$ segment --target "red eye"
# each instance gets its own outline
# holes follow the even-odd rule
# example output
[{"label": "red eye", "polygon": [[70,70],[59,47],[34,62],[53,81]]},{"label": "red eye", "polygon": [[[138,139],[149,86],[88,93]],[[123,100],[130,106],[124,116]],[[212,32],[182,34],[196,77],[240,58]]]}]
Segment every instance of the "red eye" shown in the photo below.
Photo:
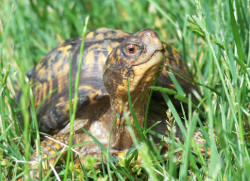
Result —
[{"label": "red eye", "polygon": [[138,49],[138,46],[134,44],[128,44],[126,47],[126,49],[127,53],[131,54],[135,54]]}]

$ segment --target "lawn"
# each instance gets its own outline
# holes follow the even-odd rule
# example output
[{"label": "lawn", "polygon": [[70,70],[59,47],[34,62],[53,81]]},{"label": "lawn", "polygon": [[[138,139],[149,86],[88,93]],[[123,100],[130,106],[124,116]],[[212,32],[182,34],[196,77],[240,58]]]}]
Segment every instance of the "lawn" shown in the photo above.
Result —
[{"label": "lawn", "polygon": [[[39,135],[35,124],[36,120],[35,112],[32,106],[27,106],[31,97],[30,86],[25,76],[47,53],[63,40],[82,35],[83,29],[92,30],[101,27],[120,29],[127,32],[136,32],[145,28],[151,28],[158,32],[161,39],[177,48],[180,52],[192,75],[199,94],[197,100],[196,107],[192,109],[191,99],[187,96],[189,114],[185,118],[186,136],[182,144],[175,139],[174,133],[162,140],[169,145],[169,151],[162,156],[158,147],[152,147],[151,141],[137,138],[132,134],[135,145],[123,160],[118,163],[109,160],[110,155],[106,154],[106,161],[102,169],[95,169],[95,158],[88,158],[88,166],[82,165],[80,170],[71,169],[70,163],[62,163],[59,175],[63,180],[143,180],[147,179],[156,180],[248,180],[250,176],[250,160],[249,156],[250,146],[250,49],[249,33],[250,5],[249,0],[168,0],[138,0],[134,1],[116,0],[76,0],[72,1],[64,0],[59,1],[15,0],[1,0],[0,21],[0,158],[0,180],[15,180],[29,173],[28,166],[28,161],[34,150],[34,142],[39,142]],[[193,139],[194,130],[200,129],[206,141],[206,148],[210,151],[209,155],[201,153]],[[165,101],[172,115],[178,120],[179,116],[169,102]],[[24,94],[20,102],[16,103],[16,97],[20,88]],[[176,153],[182,151],[182,157],[176,160]],[[57,178],[53,175],[49,175],[50,181]],[[89,21],[85,27],[85,20],[89,15]],[[142,161],[137,165],[138,154]],[[22,119],[25,123],[22,129],[21,125]],[[167,93],[163,93],[166,99],[168,99]]]}]

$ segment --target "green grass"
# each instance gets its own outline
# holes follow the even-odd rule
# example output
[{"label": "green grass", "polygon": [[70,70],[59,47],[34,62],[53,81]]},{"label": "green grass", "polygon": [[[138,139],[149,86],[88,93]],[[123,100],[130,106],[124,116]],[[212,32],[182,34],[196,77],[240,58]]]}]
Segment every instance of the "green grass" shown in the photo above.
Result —
[{"label": "green grass", "polygon": [[[94,158],[89,159],[90,165],[86,167],[82,164],[83,172],[79,173],[71,169],[70,160],[62,166],[64,168],[59,174],[63,180],[70,179],[88,178],[111,180],[115,178],[122,180],[126,178],[130,180],[142,179],[162,180],[166,178],[178,180],[247,180],[250,176],[249,140],[250,134],[250,89],[249,18],[249,0],[216,0],[212,1],[194,0],[172,0],[168,1],[154,0],[139,0],[135,1],[113,0],[80,0],[71,1],[63,0],[59,1],[9,0],[1,0],[0,23],[0,160],[0,180],[14,180],[22,175],[28,176],[28,161],[34,151],[30,144],[34,141],[33,135],[39,140],[37,129],[34,104],[31,100],[31,107],[27,106],[30,97],[32,101],[31,87],[26,80],[25,75],[47,52],[53,48],[62,40],[82,35],[85,18],[89,15],[88,30],[92,30],[102,26],[131,32],[135,32],[145,28],[155,29],[164,41],[174,46],[180,51],[184,58],[199,90],[200,95],[196,109],[192,109],[191,99],[183,96],[181,88],[174,92],[170,90],[153,87],[164,94],[164,99],[177,123],[182,128],[185,136],[183,145],[175,140],[175,131],[171,132],[169,136],[162,139],[169,145],[170,151],[162,159],[159,148],[153,144],[151,139],[145,139],[143,130],[136,126],[140,133],[140,138],[136,137],[130,129],[135,145],[125,159],[121,163],[107,162],[107,168],[101,171],[94,168]],[[192,138],[195,129],[200,129],[206,139],[211,154],[209,158],[201,154]],[[168,96],[170,94],[175,95],[179,101],[188,103],[188,116],[182,122],[171,101]],[[15,98],[19,89],[25,93],[17,107]],[[183,152],[180,160],[176,160],[174,154],[180,150]],[[142,165],[136,165],[138,154],[142,156]],[[106,157],[109,161],[113,157],[106,152]],[[23,115],[22,122],[18,115],[20,111]],[[20,127],[23,120],[24,129]],[[56,179],[52,175],[51,180]]]}]

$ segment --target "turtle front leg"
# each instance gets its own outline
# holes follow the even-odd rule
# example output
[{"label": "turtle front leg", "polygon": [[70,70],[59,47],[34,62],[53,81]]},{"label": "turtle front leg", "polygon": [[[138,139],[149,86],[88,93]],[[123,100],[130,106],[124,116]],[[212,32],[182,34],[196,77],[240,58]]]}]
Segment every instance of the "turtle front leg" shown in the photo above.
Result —
[{"label": "turtle front leg", "polygon": [[58,134],[52,137],[46,136],[46,139],[41,142],[40,151],[40,155],[38,155],[38,151],[37,151],[32,155],[31,160],[30,169],[31,167],[30,174],[31,178],[34,179],[39,179],[39,166],[41,162],[42,169],[42,173],[41,177],[44,178],[44,177],[52,167],[52,170],[56,164],[58,160],[64,159],[67,152],[69,136],[69,134]]},{"label": "turtle front leg", "polygon": [[[67,124],[61,131],[55,135],[50,137],[51,136],[46,136],[44,140],[41,142],[40,151],[40,156],[38,155],[38,151],[37,151],[32,155],[31,160],[31,170],[30,172],[31,178],[39,178],[39,166],[41,162],[42,164],[42,179],[50,169],[55,167],[53,166],[57,164],[55,163],[60,160],[65,158],[66,152],[68,147],[69,137],[70,128],[70,124]],[[81,132],[81,128],[87,128],[89,125],[91,121],[88,119],[76,119],[74,122],[74,130],[73,143],[79,143],[81,137],[83,137],[82,133]],[[77,153],[77,149],[72,149],[73,153]]]}]

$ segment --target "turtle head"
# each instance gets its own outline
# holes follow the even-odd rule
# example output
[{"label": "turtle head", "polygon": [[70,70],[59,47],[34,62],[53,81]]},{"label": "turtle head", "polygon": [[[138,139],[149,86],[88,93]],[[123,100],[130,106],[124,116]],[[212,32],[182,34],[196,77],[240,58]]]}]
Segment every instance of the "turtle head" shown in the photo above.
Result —
[{"label": "turtle head", "polygon": [[121,42],[119,46],[113,49],[113,50],[109,55],[104,67],[104,71],[103,78],[105,87],[107,91],[111,97],[119,98],[123,98],[127,97],[128,93],[128,79],[130,79],[130,91],[132,95],[135,91],[137,94],[136,95],[144,92],[152,83],[156,75],[163,63],[163,46],[161,41],[155,31],[148,29],[146,29],[133,34],[129,37]]}]

